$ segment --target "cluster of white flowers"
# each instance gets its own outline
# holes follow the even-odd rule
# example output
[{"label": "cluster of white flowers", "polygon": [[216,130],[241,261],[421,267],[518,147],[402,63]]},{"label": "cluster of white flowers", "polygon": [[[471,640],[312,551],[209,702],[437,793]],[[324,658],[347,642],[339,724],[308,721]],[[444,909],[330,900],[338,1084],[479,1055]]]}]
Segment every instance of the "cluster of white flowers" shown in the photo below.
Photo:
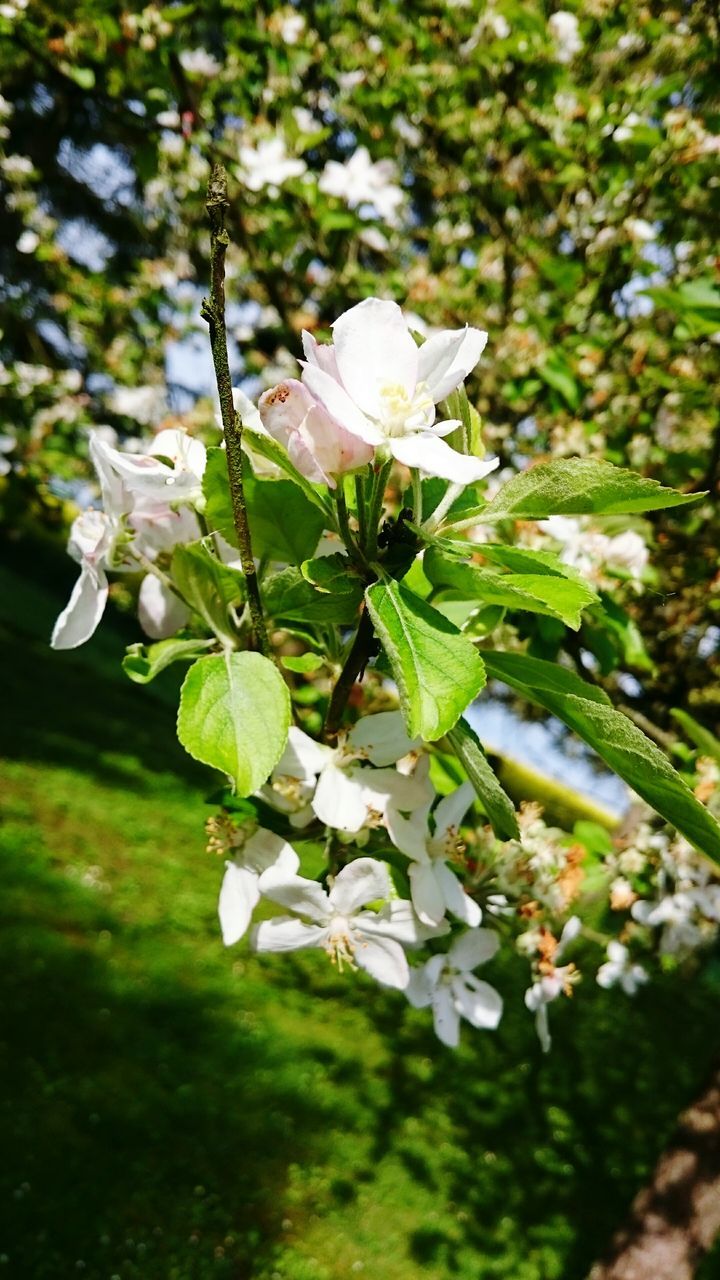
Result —
[{"label": "cluster of white flowers", "polygon": [[[419,740],[409,740],[400,712],[379,712],[362,718],[331,748],[315,742],[299,728],[291,727],[287,749],[258,797],[287,817],[298,832],[312,822],[321,823],[328,839],[334,841],[345,865],[327,880],[328,889],[299,875],[300,859],[291,845],[267,830],[211,824],[213,848],[229,847],[234,856],[227,862],[218,908],[225,945],[233,945],[249,930],[252,914],[262,897],[292,912],[258,922],[250,938],[256,951],[287,951],[310,947],[322,947],[340,970],[361,968],[383,985],[403,990],[414,1006],[432,1005],[437,1034],[447,1045],[457,1045],[461,1017],[477,1027],[496,1027],[503,1009],[499,994],[472,973],[498,949],[497,935],[479,927],[483,913],[454,870],[463,857],[459,827],[474,798],[471,784],[463,784],[435,805],[427,755]],[[406,858],[410,898],[398,897],[385,861],[359,854],[364,844],[381,831]],[[455,934],[448,953],[434,955],[422,966],[409,967],[406,952],[450,933],[452,921],[467,928]]]},{"label": "cluster of white flowers", "polygon": [[548,21],[548,29],[554,44],[555,57],[559,63],[570,63],[583,48],[583,41],[580,35],[578,19],[575,14],[564,10],[558,10],[551,15]]},{"label": "cluster of white flowers", "polygon": [[90,434],[90,455],[99,481],[103,510],[87,509],[77,516],[71,527],[68,552],[80,565],[80,574],[67,605],[56,621],[50,644],[57,649],[74,648],[86,642],[95,631],[103,615],[109,592],[107,570],[137,572],[148,569],[140,587],[138,611],[141,624],[149,638],[160,639],[174,634],[188,621],[188,609],[156,566],[158,557],[178,546],[200,538],[200,527],[192,505],[199,500],[206,457],[204,446],[181,429],[166,429],[156,434],[147,454],[120,452],[107,443],[101,430]]}]

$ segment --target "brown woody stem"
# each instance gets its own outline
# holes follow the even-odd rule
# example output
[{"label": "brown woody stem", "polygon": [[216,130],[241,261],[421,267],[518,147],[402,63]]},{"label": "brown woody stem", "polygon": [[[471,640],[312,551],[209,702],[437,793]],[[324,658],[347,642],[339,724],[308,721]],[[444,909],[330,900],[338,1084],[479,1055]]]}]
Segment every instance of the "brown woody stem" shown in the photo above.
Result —
[{"label": "brown woody stem", "polygon": [[271,653],[263,614],[243,486],[242,422],[234,407],[228,356],[225,314],[225,255],[230,241],[224,224],[229,206],[226,173],[222,165],[215,165],[208,186],[206,206],[210,223],[211,237],[210,265],[211,269],[210,296],[203,300],[201,313],[208,325],[226,447],[226,456],[234,522],[243,573],[246,581],[247,599],[254,642],[257,649],[266,656]]}]

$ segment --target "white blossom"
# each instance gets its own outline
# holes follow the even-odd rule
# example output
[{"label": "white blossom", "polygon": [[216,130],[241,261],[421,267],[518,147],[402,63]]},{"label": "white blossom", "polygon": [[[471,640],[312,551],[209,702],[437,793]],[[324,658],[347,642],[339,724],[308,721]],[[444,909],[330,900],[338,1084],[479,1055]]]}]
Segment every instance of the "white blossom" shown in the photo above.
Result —
[{"label": "white blossom", "polygon": [[396,223],[398,211],[404,200],[404,193],[397,183],[397,170],[393,161],[387,158],[373,163],[366,147],[360,146],[345,163],[333,161],[327,162],[318,182],[319,190],[328,195],[341,199],[352,209],[366,205],[372,206],[378,217],[392,225]]},{"label": "white blossom", "polygon": [[435,423],[435,406],[460,384],[478,362],[488,335],[474,328],[438,332],[417,348],[401,310],[395,303],[369,298],[338,317],[333,326],[333,344],[320,346],[309,333],[302,334],[305,353],[302,381],[339,424],[368,444],[384,449],[406,466],[462,484],[470,484],[497,468],[498,458],[489,462],[457,453],[441,439],[460,425],[456,419]]},{"label": "white blossom", "polygon": [[497,934],[488,929],[469,929],[454,941],[446,954],[432,956],[423,966],[412,969],[406,993],[408,999],[413,1006],[419,1008],[432,1006],[434,1026],[438,1038],[449,1047],[455,1048],[459,1045],[461,1017],[478,1029],[495,1029],[502,1015],[503,1003],[501,996],[490,984],[477,978],[473,972],[476,967],[490,959],[498,951],[499,941]]},{"label": "white blossom", "polygon": [[247,840],[232,860],[227,862],[219,898],[218,911],[223,941],[226,946],[231,946],[243,937],[249,926],[252,914],[261,896],[259,885],[260,877],[271,868],[288,877],[293,877],[301,865],[294,849],[278,836],[261,828]]},{"label": "white blossom", "polygon": [[613,940],[608,944],[607,951],[608,960],[599,968],[597,975],[597,981],[600,986],[609,989],[618,984],[629,997],[635,995],[640,986],[648,981],[648,974],[642,966],[636,963],[631,963],[629,949],[617,940]]},{"label": "white blossom", "polygon": [[573,916],[566,922],[551,962],[546,962],[545,970],[525,993],[525,1004],[529,1011],[535,1014],[535,1026],[543,1051],[548,1052],[551,1046],[551,1038],[549,1029],[548,1006],[562,994],[568,994],[579,976],[573,964],[558,966],[557,962],[561,959],[567,945],[577,937],[581,929],[581,921],[577,916]]},{"label": "white blossom", "polygon": [[559,10],[552,14],[548,21],[548,27],[555,46],[555,56],[560,63],[570,63],[583,47],[583,41],[579,33],[579,25],[577,16],[569,11]]},{"label": "white blossom", "polygon": [[409,875],[412,902],[420,920],[431,925],[439,923],[448,912],[470,926],[477,926],[481,919],[481,908],[466,892],[447,862],[457,855],[460,825],[474,797],[473,785],[466,782],[440,801],[433,815],[434,827],[430,828],[430,804],[426,805],[405,818],[393,808],[388,811],[387,824],[391,838],[399,850],[412,860]]},{"label": "white blossom", "polygon": [[252,943],[259,952],[277,952],[314,947],[323,948],[339,970],[361,968],[383,985],[404,990],[409,980],[409,966],[399,938],[416,944],[419,936],[404,903],[400,913],[366,910],[369,903],[388,902],[392,893],[387,865],[370,858],[360,858],[341,869],[328,893],[317,882],[271,870],[260,876],[259,887],[263,895],[292,911],[294,915],[275,917],[256,926]]},{"label": "white blossom", "polygon": [[277,194],[278,190],[288,179],[300,176],[305,173],[307,167],[304,161],[287,155],[285,138],[279,135],[259,141],[256,147],[245,145],[239,148],[240,163],[239,178],[250,191],[257,192],[267,187],[271,194]]}]

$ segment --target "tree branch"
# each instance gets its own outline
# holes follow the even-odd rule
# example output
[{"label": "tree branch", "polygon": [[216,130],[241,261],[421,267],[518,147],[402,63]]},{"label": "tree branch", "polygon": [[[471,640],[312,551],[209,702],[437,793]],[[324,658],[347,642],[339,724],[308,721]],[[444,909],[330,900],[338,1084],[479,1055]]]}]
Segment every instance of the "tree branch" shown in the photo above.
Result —
[{"label": "tree branch", "polygon": [[262,654],[269,655],[270,648],[262,608],[243,486],[242,423],[234,407],[228,356],[225,316],[225,254],[230,241],[224,224],[228,207],[227,176],[223,166],[215,165],[209,182],[206,205],[211,229],[211,270],[210,297],[203,300],[201,314],[208,324],[226,447],[226,455],[234,521],[243,572],[245,577],[249,610],[255,646]]}]

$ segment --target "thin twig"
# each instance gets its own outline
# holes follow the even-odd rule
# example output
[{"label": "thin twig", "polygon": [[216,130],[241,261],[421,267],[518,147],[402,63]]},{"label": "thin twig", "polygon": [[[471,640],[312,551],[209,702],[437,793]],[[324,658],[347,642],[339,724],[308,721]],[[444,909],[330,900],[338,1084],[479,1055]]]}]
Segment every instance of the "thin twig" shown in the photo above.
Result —
[{"label": "thin twig", "polygon": [[211,273],[210,296],[203,300],[201,314],[208,324],[226,447],[226,455],[235,529],[237,537],[241,563],[246,582],[247,596],[255,647],[266,656],[271,653],[262,608],[243,486],[242,423],[234,407],[228,356],[225,316],[225,255],[230,240],[224,225],[228,206],[227,177],[223,166],[215,165],[209,182],[206,205],[211,229]]},{"label": "thin twig", "polygon": [[328,708],[324,730],[326,739],[334,739],[337,735],[341,721],[352,687],[361,676],[371,656],[374,637],[373,625],[368,610],[364,608],[354,640],[333,690]]}]

